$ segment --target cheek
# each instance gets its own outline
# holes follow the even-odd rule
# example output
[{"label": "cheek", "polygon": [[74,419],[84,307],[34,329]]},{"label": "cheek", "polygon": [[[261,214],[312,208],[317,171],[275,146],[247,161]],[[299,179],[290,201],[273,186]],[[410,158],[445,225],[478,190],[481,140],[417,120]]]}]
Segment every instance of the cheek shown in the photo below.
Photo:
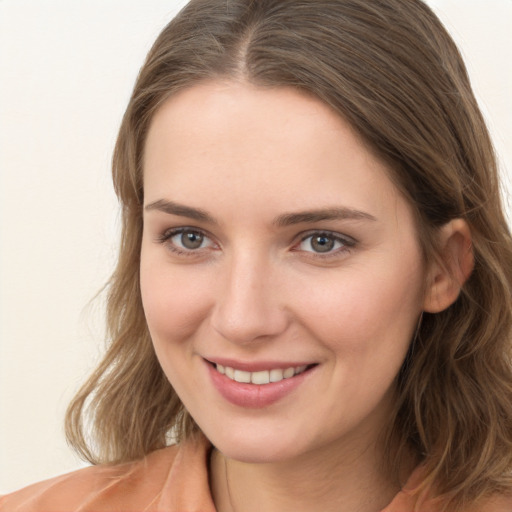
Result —
[{"label": "cheek", "polygon": [[141,258],[141,289],[142,301],[148,327],[155,344],[161,343],[165,340],[179,340],[184,339],[192,334],[205,316],[210,307],[209,294],[205,293],[208,289],[208,282],[204,279],[208,276],[196,275],[192,276],[185,271],[168,266],[156,264]]},{"label": "cheek", "polygon": [[375,354],[386,351],[397,352],[397,356],[405,351],[412,337],[421,311],[422,299],[422,271],[414,260],[403,265],[384,265],[385,270],[363,266],[359,269],[352,268],[326,283],[325,286],[309,287],[310,292],[302,297],[301,309],[311,330],[334,351],[357,354],[368,352]]}]

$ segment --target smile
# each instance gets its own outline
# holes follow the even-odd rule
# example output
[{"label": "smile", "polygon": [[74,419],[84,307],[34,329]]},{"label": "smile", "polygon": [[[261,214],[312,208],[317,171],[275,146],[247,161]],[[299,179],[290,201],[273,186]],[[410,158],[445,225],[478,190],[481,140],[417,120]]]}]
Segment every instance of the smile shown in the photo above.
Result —
[{"label": "smile", "polygon": [[232,367],[215,364],[215,368],[220,374],[224,375],[231,380],[241,383],[247,383],[259,385],[263,385],[271,383],[275,383],[293,377],[302,373],[307,369],[307,365],[305,365],[283,369],[275,369],[251,372],[232,368]]},{"label": "smile", "polygon": [[224,399],[233,405],[239,407],[255,409],[264,408],[273,404],[292,394],[316,373],[319,363],[302,364],[298,361],[294,363],[290,362],[238,362],[227,360],[213,361],[205,359],[206,366],[213,386]]}]

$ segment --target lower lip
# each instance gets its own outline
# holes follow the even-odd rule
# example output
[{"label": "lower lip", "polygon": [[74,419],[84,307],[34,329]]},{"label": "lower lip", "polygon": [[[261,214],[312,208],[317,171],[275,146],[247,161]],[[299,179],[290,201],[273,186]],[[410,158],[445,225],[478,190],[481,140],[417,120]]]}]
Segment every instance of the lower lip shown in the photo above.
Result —
[{"label": "lower lip", "polygon": [[311,373],[314,368],[310,368],[299,374],[293,377],[276,382],[260,385],[237,382],[218,372],[212,364],[206,363],[214,386],[223,397],[229,402],[237,406],[246,408],[257,409],[266,407],[282,399],[294,391]]}]

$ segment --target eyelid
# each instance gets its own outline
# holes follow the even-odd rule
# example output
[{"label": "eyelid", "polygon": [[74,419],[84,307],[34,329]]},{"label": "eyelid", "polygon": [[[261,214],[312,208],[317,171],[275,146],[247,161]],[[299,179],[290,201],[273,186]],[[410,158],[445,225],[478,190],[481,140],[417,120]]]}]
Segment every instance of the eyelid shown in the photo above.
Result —
[{"label": "eyelid", "polygon": [[300,233],[297,237],[302,241],[314,235],[320,236],[324,235],[330,237],[340,240],[347,244],[351,244],[355,245],[358,241],[353,237],[348,235],[340,232],[326,229],[313,229]]},{"label": "eyelid", "polygon": [[[179,255],[190,256],[198,256],[204,253],[205,250],[217,247],[217,245],[213,238],[209,233],[202,229],[191,226],[181,226],[177,227],[171,228],[165,230],[159,235],[156,237],[156,241],[161,244],[166,246],[170,251]],[[206,239],[210,241],[210,243],[207,247],[203,247],[196,249],[189,249],[180,247],[170,242],[174,236],[184,233],[185,232],[192,232],[200,234]]]},{"label": "eyelid", "polygon": [[[314,255],[314,257],[326,258],[338,256],[342,253],[348,252],[357,245],[358,241],[354,238],[348,235],[337,232],[336,231],[316,229],[303,232],[298,235],[299,240],[293,245],[292,250]],[[323,236],[334,239],[334,240],[342,243],[343,247],[324,253],[312,251],[306,251],[299,249],[300,244],[309,238],[314,237],[315,236]]]}]

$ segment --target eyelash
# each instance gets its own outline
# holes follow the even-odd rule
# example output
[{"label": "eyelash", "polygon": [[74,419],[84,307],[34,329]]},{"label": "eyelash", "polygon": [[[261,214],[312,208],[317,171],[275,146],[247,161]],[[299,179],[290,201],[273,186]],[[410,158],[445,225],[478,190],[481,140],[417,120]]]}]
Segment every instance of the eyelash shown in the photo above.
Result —
[{"label": "eyelash", "polygon": [[[334,258],[351,251],[356,246],[357,241],[351,237],[330,231],[322,231],[315,230],[300,234],[300,240],[292,247],[292,251],[297,252],[303,252],[314,256],[311,257],[325,259]],[[171,242],[172,237],[186,233],[196,234],[210,241],[211,245],[215,246],[208,234],[202,230],[190,227],[181,227],[167,230],[158,237],[157,241],[165,246],[172,252],[180,256],[191,257],[196,257],[207,247],[194,249],[184,249]],[[301,250],[299,247],[309,239],[313,239],[314,237],[319,238],[323,237],[333,241],[334,244],[338,243],[342,244],[342,247],[327,251],[325,253],[312,251]]]},{"label": "eyelash", "polygon": [[303,251],[303,252],[314,255],[313,257],[322,259],[335,258],[346,253],[351,251],[356,246],[357,242],[354,238],[336,232],[328,231],[311,231],[302,234],[299,243],[294,246],[293,250],[299,251],[302,249],[296,249],[309,239],[320,238],[324,237],[333,241],[333,243],[339,243],[343,246],[324,253],[313,251]]},{"label": "eyelash", "polygon": [[188,233],[199,235],[211,241],[211,237],[202,230],[190,227],[181,227],[167,230],[158,237],[157,241],[168,248],[172,252],[180,256],[191,257],[197,257],[203,248],[193,249],[183,249],[171,242],[171,239],[176,236],[181,234]]}]

